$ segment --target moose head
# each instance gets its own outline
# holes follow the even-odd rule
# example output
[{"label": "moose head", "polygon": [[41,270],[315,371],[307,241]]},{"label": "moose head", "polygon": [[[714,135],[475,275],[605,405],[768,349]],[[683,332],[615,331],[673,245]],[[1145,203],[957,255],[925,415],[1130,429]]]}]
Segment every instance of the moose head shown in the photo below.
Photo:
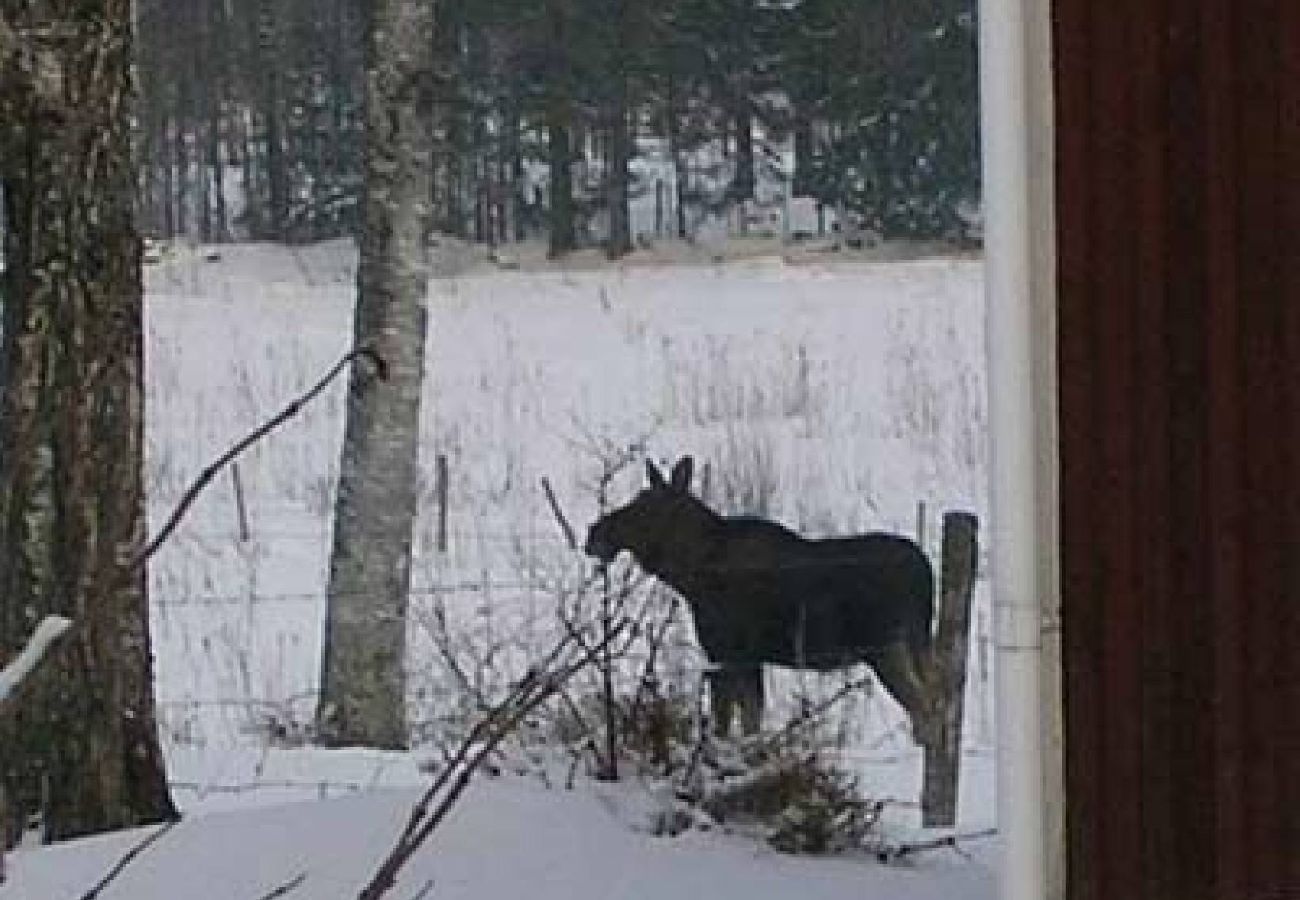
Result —
[{"label": "moose head", "polygon": [[604,515],[591,526],[584,549],[586,553],[605,563],[612,561],[622,549],[631,552],[643,569],[661,576],[665,567],[678,564],[691,556],[690,547],[697,542],[715,515],[689,491],[693,467],[693,459],[687,455],[678,461],[666,479],[652,460],[646,463],[647,485],[627,504]]}]

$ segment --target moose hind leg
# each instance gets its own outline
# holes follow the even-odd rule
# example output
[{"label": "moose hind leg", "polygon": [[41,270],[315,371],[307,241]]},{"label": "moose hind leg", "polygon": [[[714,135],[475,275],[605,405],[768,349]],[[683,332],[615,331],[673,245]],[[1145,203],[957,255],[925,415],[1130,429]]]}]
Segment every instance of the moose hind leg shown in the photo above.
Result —
[{"label": "moose hind leg", "polygon": [[917,739],[922,743],[930,743],[934,725],[934,706],[928,684],[911,650],[903,640],[890,642],[871,662],[879,681],[908,713]]},{"label": "moose hind leg", "polygon": [[734,682],[734,673],[729,669],[718,668],[706,673],[714,730],[716,735],[724,738],[729,735],[734,706],[737,699]]},{"label": "moose hind leg", "polygon": [[759,666],[736,671],[736,684],[740,699],[742,728],[745,735],[754,735],[760,730],[764,703],[763,669]]}]

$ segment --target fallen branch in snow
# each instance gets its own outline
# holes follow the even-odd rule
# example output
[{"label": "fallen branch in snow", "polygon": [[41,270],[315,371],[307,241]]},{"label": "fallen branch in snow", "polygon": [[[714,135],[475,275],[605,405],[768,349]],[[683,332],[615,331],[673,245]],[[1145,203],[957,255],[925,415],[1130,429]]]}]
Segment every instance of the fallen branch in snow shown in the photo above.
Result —
[{"label": "fallen branch in snow", "polygon": [[412,809],[404,828],[390,852],[368,884],[360,892],[357,900],[379,900],[394,886],[400,870],[442,822],[464,792],[481,764],[530,712],[559,691],[573,676],[596,660],[597,656],[627,625],[623,623],[605,634],[592,646],[570,631],[560,638],[542,662],[530,669],[505,698],[490,709],[461,742],[457,751]]},{"label": "fallen branch in snow", "polygon": [[100,881],[81,896],[80,900],[94,900],[100,896],[106,887],[116,879],[126,867],[177,824],[179,820],[173,820],[164,824],[130,849]]},{"label": "fallen branch in snow", "polygon": [[287,882],[273,889],[273,890],[259,898],[259,900],[274,900],[286,896],[304,883],[307,877],[307,872],[302,872]]},{"label": "fallen branch in snow", "polygon": [[38,664],[52,643],[64,634],[72,626],[72,621],[61,616],[51,615],[44,618],[36,628],[23,650],[8,664],[0,672],[0,705],[16,691],[22,682]]},{"label": "fallen branch in snow", "polygon": [[882,863],[895,862],[905,857],[939,849],[950,849],[964,857],[969,857],[959,843],[995,836],[998,831],[994,827],[975,832],[950,834],[926,840],[879,847],[876,851],[877,860]]}]

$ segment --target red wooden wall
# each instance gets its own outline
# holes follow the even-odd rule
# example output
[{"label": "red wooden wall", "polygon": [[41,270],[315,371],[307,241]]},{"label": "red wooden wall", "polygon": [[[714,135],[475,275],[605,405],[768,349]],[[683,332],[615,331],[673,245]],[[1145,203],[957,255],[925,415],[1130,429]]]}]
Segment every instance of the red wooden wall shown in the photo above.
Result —
[{"label": "red wooden wall", "polygon": [[1069,896],[1073,900],[1300,900],[1300,0],[1053,0],[1056,104],[1062,556]]}]

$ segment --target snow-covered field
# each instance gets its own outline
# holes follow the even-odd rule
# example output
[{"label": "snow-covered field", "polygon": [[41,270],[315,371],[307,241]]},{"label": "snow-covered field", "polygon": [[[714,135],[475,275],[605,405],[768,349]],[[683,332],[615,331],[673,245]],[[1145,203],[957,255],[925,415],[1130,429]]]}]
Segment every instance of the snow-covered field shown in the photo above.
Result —
[{"label": "snow-covered field", "polygon": [[[442,620],[460,661],[488,692],[548,642],[556,586],[578,577],[589,564],[566,546],[539,485],[547,477],[567,517],[581,529],[597,515],[597,482],[609,459],[633,445],[664,461],[693,453],[707,499],[731,511],[759,511],[813,536],[881,528],[916,533],[922,503],[927,547],[937,553],[940,516],[948,509],[987,510],[981,266],[970,260],[787,263],[763,256],[722,264],[466,272],[433,282],[411,627],[411,718],[417,734],[434,741],[454,693],[430,623]],[[255,898],[304,871],[307,878],[289,897],[351,897],[391,842],[420,784],[420,749],[408,757],[294,747],[293,734],[310,720],[317,675],[332,496],[342,431],[342,381],[219,479],[151,565],[160,718],[176,797],[190,816],[131,867],[106,897]],[[480,779],[393,897],[410,897],[431,878],[433,897],[854,897],[992,897],[993,842],[971,842],[971,858],[940,850],[888,868],[867,859],[795,859],[717,832],[659,839],[644,832],[634,784],[546,788],[533,778]],[[312,384],[349,347],[353,256],[343,243],[290,250],[259,246],[223,247],[219,262],[185,251],[148,271],[148,489],[155,524],[210,458]],[[894,799],[884,825],[898,841],[916,834],[920,758],[891,702],[877,693],[835,707],[848,742],[842,753],[870,796]],[[992,682],[987,583],[976,594],[959,830],[977,832],[994,824]],[[139,833],[15,853],[0,898],[68,896],[93,884]],[[841,680],[772,672],[770,724],[779,724],[793,696],[831,692]],[[683,629],[670,674],[686,692],[698,681],[701,661]],[[446,547],[439,549],[434,462],[442,455],[449,473]],[[613,481],[610,500],[620,502],[638,486],[642,468],[633,464]]]}]

